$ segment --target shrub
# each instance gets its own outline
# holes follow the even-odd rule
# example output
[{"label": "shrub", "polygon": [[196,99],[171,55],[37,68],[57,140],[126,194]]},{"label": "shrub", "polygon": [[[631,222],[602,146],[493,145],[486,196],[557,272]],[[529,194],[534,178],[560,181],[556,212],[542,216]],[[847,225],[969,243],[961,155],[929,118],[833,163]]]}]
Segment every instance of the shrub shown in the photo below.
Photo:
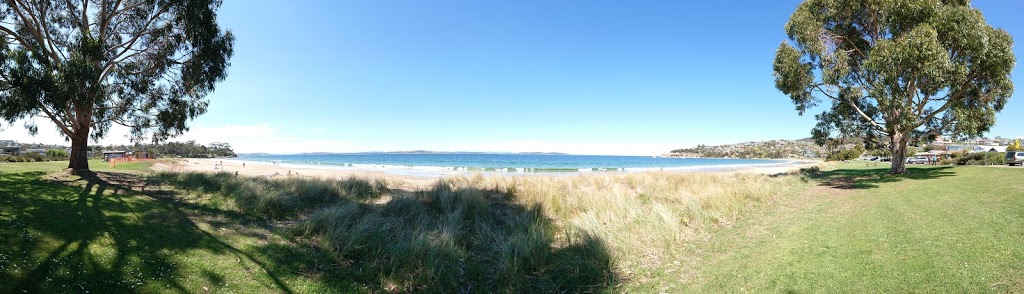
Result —
[{"label": "shrub", "polygon": [[59,158],[63,159],[68,157],[68,155],[66,151],[61,149],[50,149],[46,151],[46,156],[52,158]]},{"label": "shrub", "polygon": [[42,154],[34,153],[25,153],[24,155],[23,153],[24,162],[28,162],[32,161],[39,162],[45,161],[45,159]]},{"label": "shrub", "polygon": [[954,158],[947,161],[957,165],[1000,165],[1005,164],[1004,154],[999,152],[979,152],[975,153],[959,154],[961,155],[954,154]]}]

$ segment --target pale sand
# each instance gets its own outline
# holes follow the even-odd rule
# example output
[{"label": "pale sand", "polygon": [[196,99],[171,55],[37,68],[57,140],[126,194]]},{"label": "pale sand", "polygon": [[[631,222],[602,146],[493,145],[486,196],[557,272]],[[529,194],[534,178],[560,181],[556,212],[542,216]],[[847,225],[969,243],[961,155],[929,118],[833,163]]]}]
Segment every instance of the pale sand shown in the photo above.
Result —
[{"label": "pale sand", "polygon": [[[352,177],[368,179],[379,179],[387,182],[394,188],[417,189],[432,186],[439,178],[455,176],[470,176],[474,174],[470,172],[454,172],[422,176],[418,176],[395,174],[374,170],[364,170],[326,166],[320,167],[281,164],[277,165],[267,162],[261,162],[215,159],[178,159],[169,164],[159,163],[152,166],[157,171],[188,171],[237,173],[239,175],[274,178],[295,177],[333,179],[342,179]],[[724,174],[747,173],[771,175],[782,174],[809,167],[820,166],[822,162],[812,161],[801,161],[782,165],[764,166],[751,166],[719,169],[708,171],[679,171],[679,173],[707,173]],[[534,174],[502,173],[484,173],[489,176],[564,176],[576,173],[538,173]]]}]

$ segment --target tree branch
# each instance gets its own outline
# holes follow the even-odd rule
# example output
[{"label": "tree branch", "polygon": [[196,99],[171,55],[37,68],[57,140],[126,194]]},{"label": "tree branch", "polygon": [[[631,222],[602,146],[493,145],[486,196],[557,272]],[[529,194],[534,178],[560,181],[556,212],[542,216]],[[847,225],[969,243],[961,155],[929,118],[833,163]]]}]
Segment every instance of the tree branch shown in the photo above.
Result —
[{"label": "tree branch", "polygon": [[52,122],[54,122],[67,136],[71,137],[74,133],[68,126],[59,120],[57,116],[52,112],[41,102],[37,100],[38,105],[39,104],[40,108]]},{"label": "tree branch", "polygon": [[34,36],[39,43],[39,50],[44,54],[51,58],[55,66],[59,66],[61,59],[52,52],[47,52],[45,47],[46,41],[38,30],[38,22],[33,15],[29,13],[31,17],[26,17],[21,8],[28,7],[18,0],[7,0],[9,4],[19,17],[20,17],[25,28],[29,30]]},{"label": "tree branch", "polygon": [[1,31],[10,35],[16,39],[23,47],[29,48],[33,48],[28,44],[26,40],[16,33],[8,28],[3,26],[0,26],[0,31]]},{"label": "tree branch", "polygon": [[845,102],[849,104],[853,109],[855,109],[860,116],[878,130],[883,132],[887,131],[884,128],[864,112],[860,109],[852,99],[848,98],[844,100],[840,99],[829,94],[822,89],[820,83],[814,86],[818,91],[832,99],[838,102]]}]

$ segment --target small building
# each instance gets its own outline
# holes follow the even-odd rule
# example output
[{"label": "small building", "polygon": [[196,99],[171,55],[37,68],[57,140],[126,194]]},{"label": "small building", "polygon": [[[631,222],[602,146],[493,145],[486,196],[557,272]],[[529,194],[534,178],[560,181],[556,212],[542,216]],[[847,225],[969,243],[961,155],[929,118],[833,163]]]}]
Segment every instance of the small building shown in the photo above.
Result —
[{"label": "small building", "polygon": [[121,158],[126,156],[127,155],[127,151],[103,151],[102,153],[104,162],[105,161],[107,161],[113,158]]},{"label": "small building", "polygon": [[984,150],[981,152],[996,152],[1005,153],[1008,146],[977,146]]},{"label": "small building", "polygon": [[146,150],[144,151],[136,151],[132,152],[131,157],[135,158],[136,159],[156,159],[156,153],[151,151]]},{"label": "small building", "polygon": [[35,154],[45,155],[47,151],[46,149],[27,149],[21,152],[21,153],[26,154],[37,153]]},{"label": "small building", "polygon": [[0,146],[0,155],[16,156],[21,154],[20,153],[21,149],[20,146]]},{"label": "small building", "polygon": [[947,151],[955,151],[968,150],[972,150],[973,148],[972,146],[958,145],[948,145],[943,148]]}]

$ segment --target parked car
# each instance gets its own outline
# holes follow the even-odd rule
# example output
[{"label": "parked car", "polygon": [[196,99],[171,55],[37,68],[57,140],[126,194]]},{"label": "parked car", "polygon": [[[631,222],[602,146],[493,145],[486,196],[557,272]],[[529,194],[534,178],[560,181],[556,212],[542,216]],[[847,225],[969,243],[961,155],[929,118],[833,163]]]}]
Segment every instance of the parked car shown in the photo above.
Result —
[{"label": "parked car", "polygon": [[911,164],[925,164],[929,163],[929,160],[927,156],[917,156],[908,159],[908,163]]},{"label": "parked car", "polygon": [[1010,166],[1017,165],[1024,165],[1024,152],[1010,151],[1009,150],[1006,154],[1005,159],[1006,163]]}]

